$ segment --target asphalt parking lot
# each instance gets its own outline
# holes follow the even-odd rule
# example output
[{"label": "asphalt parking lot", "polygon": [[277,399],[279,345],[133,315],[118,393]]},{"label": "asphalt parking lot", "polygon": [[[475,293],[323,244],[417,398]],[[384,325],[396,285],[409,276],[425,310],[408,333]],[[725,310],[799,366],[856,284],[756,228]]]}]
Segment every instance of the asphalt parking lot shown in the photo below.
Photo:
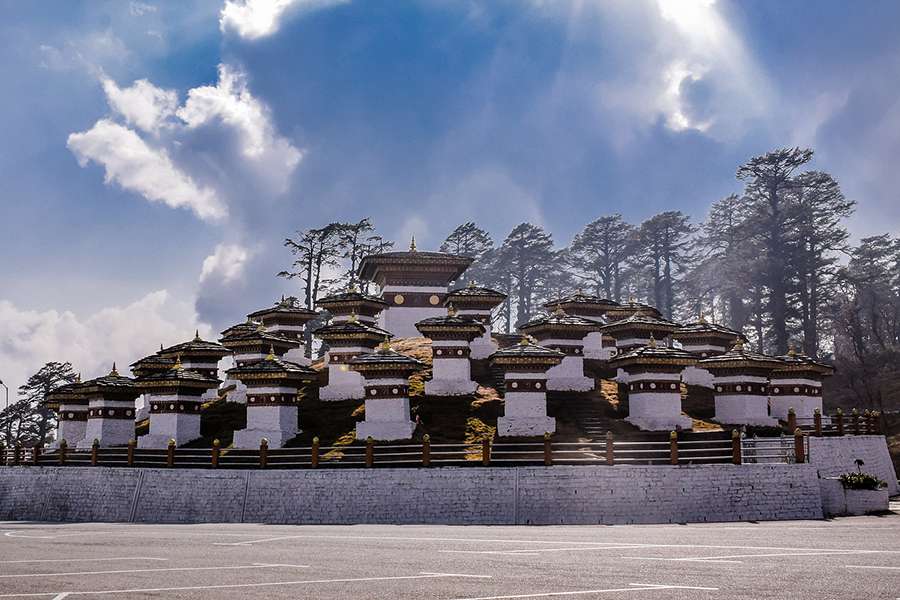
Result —
[{"label": "asphalt parking lot", "polygon": [[349,526],[282,526],[239,524],[186,525],[62,524],[0,522],[0,598],[281,598],[376,599],[423,598],[485,600],[540,598],[752,599],[767,598],[900,598],[900,514],[819,521],[681,525],[547,527]]}]

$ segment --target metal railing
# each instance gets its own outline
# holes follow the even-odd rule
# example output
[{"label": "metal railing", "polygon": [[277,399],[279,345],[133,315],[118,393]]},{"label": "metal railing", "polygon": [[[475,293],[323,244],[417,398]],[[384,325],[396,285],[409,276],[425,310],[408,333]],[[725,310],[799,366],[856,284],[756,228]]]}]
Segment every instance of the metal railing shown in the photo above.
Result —
[{"label": "metal railing", "polygon": [[866,410],[861,413],[854,408],[848,416],[840,408],[832,415],[823,415],[820,410],[816,409],[812,417],[798,417],[793,409],[789,409],[787,419],[781,422],[787,433],[792,433],[797,429],[814,436],[872,435],[883,433],[882,418],[880,412]]},{"label": "metal railing", "polygon": [[432,443],[427,434],[421,443],[385,444],[367,440],[363,443],[337,446],[321,446],[315,437],[311,446],[270,449],[264,439],[258,449],[222,448],[217,439],[211,448],[176,448],[172,441],[166,449],[138,449],[134,440],[124,447],[101,447],[96,441],[90,449],[69,448],[64,440],[57,448],[0,448],[0,465],[21,466],[77,466],[238,469],[251,468],[286,469],[461,466],[596,465],[632,464],[637,465],[676,465],[730,463],[741,464],[742,446],[737,431],[730,433],[697,434],[681,438],[673,431],[667,440],[658,436],[617,439],[610,432],[604,442],[555,442],[549,433],[541,441],[495,442],[487,438],[471,443]]}]

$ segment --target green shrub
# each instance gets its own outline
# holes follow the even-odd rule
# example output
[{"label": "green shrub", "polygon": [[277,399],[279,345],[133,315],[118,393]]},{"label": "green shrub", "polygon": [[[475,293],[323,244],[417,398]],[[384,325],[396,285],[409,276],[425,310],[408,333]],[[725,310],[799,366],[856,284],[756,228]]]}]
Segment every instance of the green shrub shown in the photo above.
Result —
[{"label": "green shrub", "polygon": [[861,490],[877,490],[886,487],[887,483],[873,475],[861,472],[857,473],[852,472],[843,474],[839,477],[844,489]]}]

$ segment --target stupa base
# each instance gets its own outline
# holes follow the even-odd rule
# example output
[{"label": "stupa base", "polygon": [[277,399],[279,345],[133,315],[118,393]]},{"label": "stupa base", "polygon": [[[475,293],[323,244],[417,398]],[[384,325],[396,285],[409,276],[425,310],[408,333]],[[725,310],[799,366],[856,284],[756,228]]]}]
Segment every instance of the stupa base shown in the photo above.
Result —
[{"label": "stupa base", "polygon": [[337,401],[355,399],[363,399],[365,395],[364,389],[361,383],[359,384],[330,384],[319,389],[319,399],[322,401]]},{"label": "stupa base", "polygon": [[413,421],[403,421],[365,422],[357,423],[356,432],[356,436],[357,440],[366,440],[369,436],[374,440],[382,441],[399,440],[408,440],[412,438],[416,425]]},{"label": "stupa base", "polygon": [[425,391],[426,395],[441,396],[456,396],[469,395],[475,393],[478,387],[476,382],[468,379],[458,379],[454,380],[444,379],[439,380],[432,380],[425,382]]},{"label": "stupa base", "polygon": [[532,417],[512,416],[510,417],[499,417],[497,421],[497,434],[502,437],[521,436],[542,436],[548,432],[553,433],[556,429],[556,423],[555,418],[547,416],[543,417]]}]

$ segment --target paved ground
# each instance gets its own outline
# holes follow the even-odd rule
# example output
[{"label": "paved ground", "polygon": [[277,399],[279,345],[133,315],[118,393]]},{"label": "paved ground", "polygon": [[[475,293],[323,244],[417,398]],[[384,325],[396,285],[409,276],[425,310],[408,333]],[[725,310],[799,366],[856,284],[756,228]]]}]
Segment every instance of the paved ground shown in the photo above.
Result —
[{"label": "paved ground", "polygon": [[545,527],[353,526],[163,525],[61,524],[0,522],[0,598],[221,598],[438,599],[586,598],[706,599],[767,598],[852,599],[900,598],[900,514],[818,521],[693,525]]}]

